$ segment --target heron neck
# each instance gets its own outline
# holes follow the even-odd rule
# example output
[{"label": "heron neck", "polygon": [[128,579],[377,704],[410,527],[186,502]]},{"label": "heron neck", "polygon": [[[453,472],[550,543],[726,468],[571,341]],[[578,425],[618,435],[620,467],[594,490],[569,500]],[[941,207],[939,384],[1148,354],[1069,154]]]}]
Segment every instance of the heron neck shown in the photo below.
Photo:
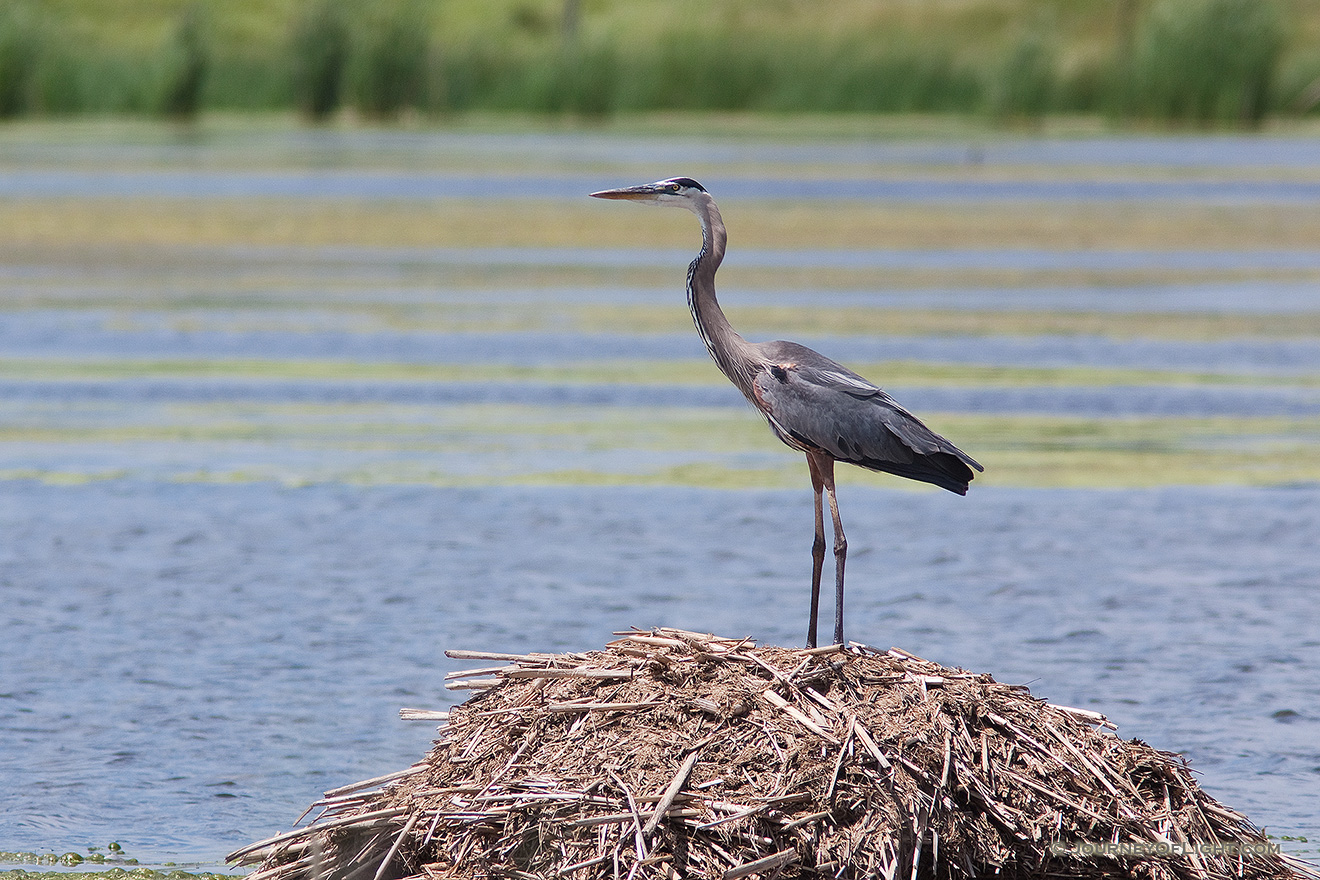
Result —
[{"label": "heron neck", "polygon": [[718,207],[707,197],[696,212],[702,226],[703,242],[701,251],[689,267],[687,288],[689,305],[696,328],[704,344],[719,368],[750,400],[754,400],[752,385],[754,374],[754,356],[751,345],[733,329],[717,301],[714,279],[725,253],[727,234]]}]

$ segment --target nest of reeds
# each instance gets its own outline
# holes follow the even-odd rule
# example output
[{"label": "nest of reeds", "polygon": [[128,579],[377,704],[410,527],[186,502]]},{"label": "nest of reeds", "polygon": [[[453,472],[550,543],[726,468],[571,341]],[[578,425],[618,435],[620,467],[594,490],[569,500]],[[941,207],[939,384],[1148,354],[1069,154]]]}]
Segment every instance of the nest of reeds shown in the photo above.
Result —
[{"label": "nest of reeds", "polygon": [[899,650],[879,651],[860,645],[797,651],[670,629],[628,633],[599,651],[563,655],[449,652],[453,656],[502,664],[450,676],[477,694],[448,714],[404,710],[405,717],[444,720],[430,755],[407,770],[326,793],[315,822],[234,853],[229,860],[260,866],[248,880],[363,880],[503,878],[864,878],[955,880],[996,875],[1002,878],[1317,878],[1320,872],[1281,853],[1247,818],[1203,793],[1183,758],[1116,735],[1098,713],[1047,704],[1020,687],[931,662]]}]

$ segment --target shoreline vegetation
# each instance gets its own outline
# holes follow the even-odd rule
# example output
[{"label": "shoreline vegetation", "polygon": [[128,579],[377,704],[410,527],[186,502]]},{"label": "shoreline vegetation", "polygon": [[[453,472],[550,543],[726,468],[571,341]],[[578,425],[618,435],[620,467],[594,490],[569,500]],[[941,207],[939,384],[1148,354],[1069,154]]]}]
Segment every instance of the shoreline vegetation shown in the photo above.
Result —
[{"label": "shoreline vegetation", "polygon": [[83,5],[69,0],[15,0],[0,10],[0,119],[87,114],[145,114],[187,120],[204,111],[297,111],[314,123],[350,116],[383,121],[486,111],[606,118],[618,114],[673,111],[964,115],[1011,123],[1062,115],[1091,115],[1139,124],[1255,128],[1269,119],[1305,117],[1320,112],[1320,11],[1286,0],[1121,0],[1104,4],[1073,4],[1052,0],[984,0],[955,4],[870,4],[849,0],[827,8],[788,0],[770,7],[741,0],[717,4],[559,0],[457,0],[443,4],[413,0],[379,0],[350,6],[330,0],[242,0],[221,4],[194,0]]}]

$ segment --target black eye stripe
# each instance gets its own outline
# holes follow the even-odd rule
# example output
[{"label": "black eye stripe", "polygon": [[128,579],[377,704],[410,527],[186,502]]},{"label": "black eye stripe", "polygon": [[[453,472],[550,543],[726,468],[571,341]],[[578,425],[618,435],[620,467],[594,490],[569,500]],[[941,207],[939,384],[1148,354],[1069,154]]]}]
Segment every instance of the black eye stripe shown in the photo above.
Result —
[{"label": "black eye stripe", "polygon": [[704,192],[705,188],[695,181],[690,178],[675,178],[668,180],[659,182],[663,191],[674,193],[678,193],[685,189],[693,189]]}]

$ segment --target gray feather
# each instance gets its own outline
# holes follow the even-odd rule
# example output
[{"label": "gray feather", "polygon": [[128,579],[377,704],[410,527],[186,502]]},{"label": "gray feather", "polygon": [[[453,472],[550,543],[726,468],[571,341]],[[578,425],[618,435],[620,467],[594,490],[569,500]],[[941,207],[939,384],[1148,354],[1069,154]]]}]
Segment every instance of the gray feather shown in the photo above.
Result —
[{"label": "gray feather", "polygon": [[806,347],[794,343],[779,341],[758,345],[758,353],[767,360],[752,384],[774,432],[793,448],[824,451],[837,460],[932,483],[957,492],[965,492],[974,468],[981,470],[980,465],[901,406],[892,397],[860,375]]}]

